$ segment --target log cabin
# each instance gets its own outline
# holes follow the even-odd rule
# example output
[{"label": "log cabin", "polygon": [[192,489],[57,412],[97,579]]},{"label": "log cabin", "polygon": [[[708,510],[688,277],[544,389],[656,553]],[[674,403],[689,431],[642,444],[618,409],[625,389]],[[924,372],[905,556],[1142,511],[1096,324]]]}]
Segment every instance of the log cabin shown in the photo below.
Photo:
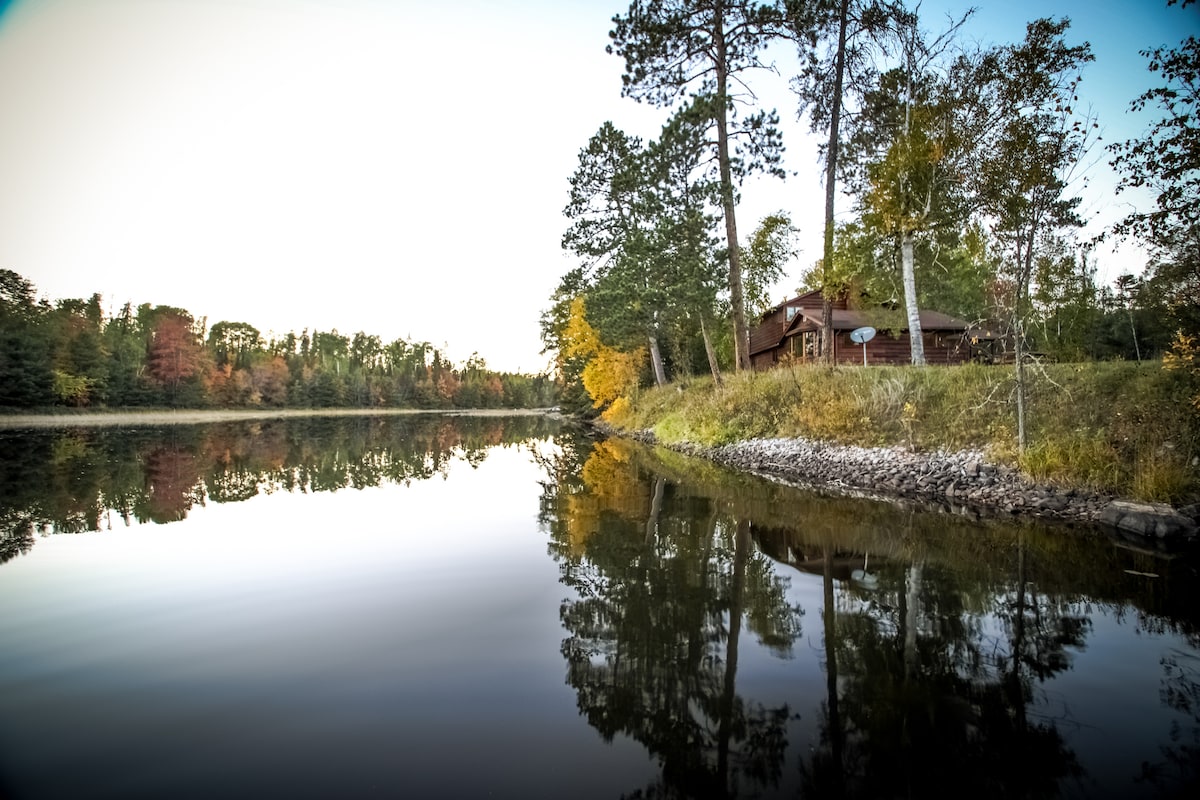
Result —
[{"label": "log cabin", "polygon": [[[750,355],[753,369],[763,370],[784,362],[815,362],[820,360],[818,345],[822,319],[822,298],[819,291],[813,291],[786,301],[765,313],[750,333]],[[921,310],[920,314],[926,362],[930,364],[957,364],[971,360],[973,356],[968,323],[936,311]],[[873,326],[872,315],[865,310],[848,308],[846,297],[833,301],[834,361],[839,364],[864,364],[864,347],[851,341],[850,332],[863,326]],[[866,364],[911,364],[911,350],[908,329],[896,331],[882,330],[866,345]]]}]

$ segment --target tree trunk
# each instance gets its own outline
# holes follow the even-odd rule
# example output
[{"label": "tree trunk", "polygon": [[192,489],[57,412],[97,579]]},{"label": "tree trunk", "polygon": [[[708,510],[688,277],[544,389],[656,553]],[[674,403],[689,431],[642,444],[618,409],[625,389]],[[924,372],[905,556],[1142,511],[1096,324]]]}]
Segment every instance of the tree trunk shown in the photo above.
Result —
[{"label": "tree trunk", "polygon": [[1138,341],[1134,319],[1133,310],[1131,306],[1127,308],[1127,310],[1135,352],[1136,359],[1139,364],[1141,362],[1140,347]]},{"label": "tree trunk", "polygon": [[709,364],[716,386],[720,387],[724,384],[714,348],[706,327],[703,313],[700,316],[700,324],[702,336]]},{"label": "tree trunk", "polygon": [[834,242],[834,220],[836,189],[836,173],[840,135],[840,117],[845,65],[845,50],[849,0],[842,0],[839,15],[838,45],[836,54],[834,84],[826,162],[823,254],[822,259],[822,311],[821,354],[827,364],[834,362],[831,283],[832,277]]},{"label": "tree trunk", "polygon": [[905,680],[914,680],[919,667],[919,660],[917,648],[918,631],[920,616],[920,595],[922,587],[922,567],[920,563],[915,562],[910,566],[906,579],[906,589],[904,623],[904,662]]},{"label": "tree trunk", "polygon": [[646,522],[645,543],[648,547],[653,545],[657,537],[663,502],[666,480],[662,476],[656,477],[649,515]]},{"label": "tree trunk", "polygon": [[825,544],[823,548],[823,620],[826,669],[826,706],[828,718],[831,755],[833,763],[834,796],[842,796],[843,766],[842,746],[843,734],[840,717],[838,685],[836,600],[833,573],[833,549],[831,544]]},{"label": "tree trunk", "polygon": [[733,572],[730,590],[730,603],[724,679],[721,700],[717,739],[718,759],[718,772],[722,780],[722,797],[729,791],[729,746],[733,733],[734,701],[736,697],[736,676],[738,665],[738,652],[742,618],[744,612],[746,567],[751,548],[750,535],[750,522],[740,519],[736,524]]},{"label": "tree trunk", "polygon": [[1022,322],[1019,317],[1014,320],[1013,328],[1014,332],[1015,393],[1016,397],[1017,420],[1018,452],[1023,455],[1027,446],[1026,411],[1026,378],[1024,364],[1024,330]]},{"label": "tree trunk", "polygon": [[735,367],[739,370],[750,369],[748,324],[746,319],[744,295],[736,221],[736,206],[731,164],[728,129],[727,56],[723,22],[723,3],[718,2],[715,14],[713,37],[716,47],[715,67],[716,71],[716,117],[721,195],[725,224],[729,264],[728,283],[729,287],[735,347]]},{"label": "tree trunk", "polygon": [[656,385],[660,387],[666,385],[667,380],[657,337],[653,335],[648,336],[649,344],[649,350],[656,382]]},{"label": "tree trunk", "polygon": [[923,333],[920,320],[915,284],[914,245],[912,233],[905,230],[901,237],[902,278],[908,321],[912,365],[924,366],[926,362],[923,344]]},{"label": "tree trunk", "polygon": [[1028,288],[1033,265],[1032,260],[1034,236],[1036,231],[1036,226],[1031,226],[1028,243],[1026,241],[1024,254],[1018,253],[1018,271],[1015,296],[1013,306],[1014,360],[1018,437],[1018,453],[1024,454],[1028,445],[1027,426],[1027,387],[1025,367],[1025,346],[1023,316],[1023,307]]}]

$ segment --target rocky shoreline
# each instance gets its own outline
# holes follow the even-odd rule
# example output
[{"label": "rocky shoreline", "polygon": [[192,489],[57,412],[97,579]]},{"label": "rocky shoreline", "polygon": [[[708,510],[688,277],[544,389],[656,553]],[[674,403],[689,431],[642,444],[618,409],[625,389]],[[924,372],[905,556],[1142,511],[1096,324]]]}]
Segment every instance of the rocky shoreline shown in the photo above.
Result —
[{"label": "rocky shoreline", "polygon": [[[1175,508],[1159,504],[1136,503],[1083,489],[1041,484],[1029,480],[1014,468],[988,462],[980,450],[920,452],[903,447],[857,447],[796,438],[751,439],[713,448],[684,443],[669,445],[670,449],[737,469],[792,483],[845,494],[881,499],[917,501],[967,516],[1026,516],[1098,525],[1156,540],[1189,541],[1196,537],[1200,521],[1200,507]],[[644,442],[659,444],[650,430],[628,434]]]}]

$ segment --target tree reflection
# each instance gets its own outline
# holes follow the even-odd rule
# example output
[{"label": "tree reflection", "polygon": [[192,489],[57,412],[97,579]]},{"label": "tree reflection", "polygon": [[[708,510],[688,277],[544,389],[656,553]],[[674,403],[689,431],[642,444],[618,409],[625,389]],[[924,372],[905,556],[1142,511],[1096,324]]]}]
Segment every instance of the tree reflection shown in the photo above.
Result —
[{"label": "tree reflection", "polygon": [[[1169,619],[1183,631],[1196,630],[1195,588],[1184,580],[1141,583],[1129,576],[1164,570],[1166,565],[1100,540],[1032,526],[959,522],[949,515],[805,493],[627,442],[565,437],[556,458],[548,458],[542,516],[563,583],[574,591],[561,607],[568,684],[575,688],[580,712],[606,740],[626,734],[659,759],[661,776],[635,796],[926,796],[944,793],[1005,797],[1050,796],[1097,787],[1068,742],[1074,730],[1067,701],[1052,685],[1087,645],[1095,609],[1147,609],[1138,625]],[[766,703],[738,683],[739,667],[750,649],[767,648],[786,655],[798,634],[801,609],[788,606],[781,574],[793,568],[819,582],[821,693],[784,691]],[[1200,725],[1164,731],[1163,762],[1146,766],[1144,780],[1168,788],[1193,779]],[[1164,661],[1163,700],[1186,712],[1196,707],[1195,651]],[[815,724],[810,745],[796,738],[800,718]]]},{"label": "tree reflection", "polygon": [[[1062,604],[1028,590],[1029,575],[1019,569],[1015,585],[987,587],[963,581],[963,574],[928,562],[918,556],[906,563],[877,563],[869,591],[848,584],[836,600],[831,571],[825,571],[826,641],[831,676],[822,725],[822,749],[800,768],[808,790],[850,797],[939,794],[948,786],[970,796],[1021,797],[1057,795],[1060,781],[1080,776],[1080,768],[1053,720],[1029,721],[1027,710],[1039,706],[1033,688],[1070,664],[1065,648],[1082,646],[1089,623],[1074,604]],[[1007,636],[1000,642],[990,636],[984,623],[987,618],[999,619]],[[995,597],[994,617],[988,617],[988,596]],[[1022,569],[1028,569],[1026,552],[1018,550]]]},{"label": "tree reflection", "polygon": [[[779,781],[787,745],[788,707],[769,707],[748,701],[737,692],[737,671],[743,624],[771,648],[787,653],[800,633],[800,609],[787,606],[784,581],[775,574],[767,558],[753,548],[751,523],[726,514],[706,499],[688,495],[662,477],[654,477],[636,468],[636,450],[623,441],[593,443],[578,471],[583,479],[544,508],[563,582],[576,596],[564,602],[559,615],[568,634],[561,647],[567,662],[567,681],[576,691],[579,710],[607,741],[622,733],[644,744],[660,761],[660,780],[634,796],[730,797]],[[567,449],[564,456],[577,460],[583,452]]]},{"label": "tree reflection", "polygon": [[492,446],[547,438],[557,425],[541,416],[487,417],[409,416],[319,417],[150,428],[88,428],[0,433],[0,563],[30,550],[38,532],[71,533],[99,530],[109,524],[111,512],[124,521],[167,523],[184,519],[193,507],[210,503],[238,502],[273,491],[318,492],[406,483],[445,475],[455,459],[478,467]]}]

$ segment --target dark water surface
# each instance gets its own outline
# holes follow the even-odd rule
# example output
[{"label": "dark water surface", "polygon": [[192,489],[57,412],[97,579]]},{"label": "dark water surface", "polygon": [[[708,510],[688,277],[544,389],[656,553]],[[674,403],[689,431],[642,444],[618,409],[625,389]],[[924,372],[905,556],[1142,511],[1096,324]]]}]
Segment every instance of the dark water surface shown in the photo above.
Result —
[{"label": "dark water surface", "polygon": [[954,516],[802,492],[624,441],[591,439],[548,418],[421,417],[298,419],[168,427],[0,431],[0,798],[283,797],[1118,797],[1195,796],[1200,776],[1200,595],[1195,557],[1144,551],[1086,530],[972,522]]}]

